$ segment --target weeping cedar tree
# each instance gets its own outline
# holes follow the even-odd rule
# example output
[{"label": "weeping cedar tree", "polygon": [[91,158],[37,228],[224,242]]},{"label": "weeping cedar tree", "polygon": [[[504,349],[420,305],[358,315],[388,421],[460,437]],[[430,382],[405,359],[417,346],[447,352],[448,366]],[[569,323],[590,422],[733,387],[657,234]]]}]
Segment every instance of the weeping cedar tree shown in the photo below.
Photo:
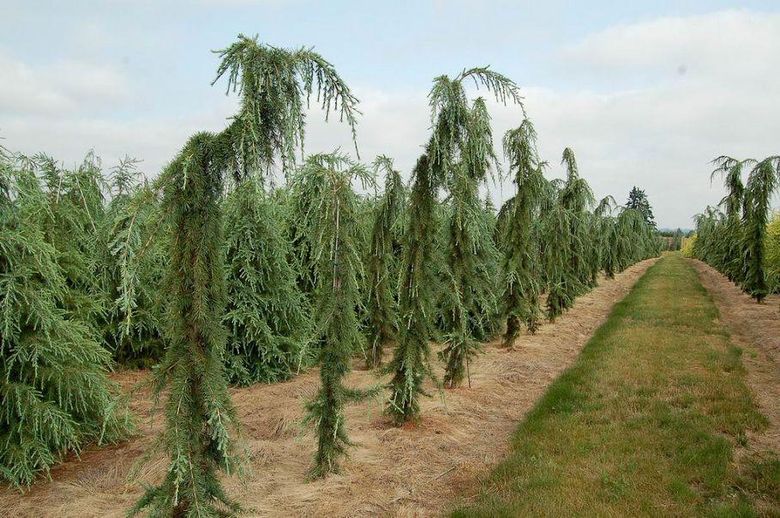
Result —
[{"label": "weeping cedar tree", "polygon": [[502,295],[503,311],[506,316],[506,330],[503,340],[504,346],[511,346],[519,332],[521,325],[525,325],[530,333],[535,333],[539,327],[540,313],[539,303],[541,270],[540,265],[540,252],[537,241],[538,237],[534,235],[534,223],[541,211],[541,204],[546,192],[546,185],[536,147],[536,132],[531,121],[526,118],[518,128],[508,131],[503,138],[504,154],[514,175],[516,194],[507,205],[506,222],[502,231],[501,241],[505,243],[503,256],[504,290]]},{"label": "weeping cedar tree", "polygon": [[594,211],[595,225],[595,236],[599,250],[598,261],[599,267],[604,273],[607,278],[612,279],[617,272],[621,271],[621,258],[618,253],[619,249],[622,244],[618,242],[623,238],[618,233],[617,221],[613,214],[616,203],[613,197],[608,195],[601,200]]},{"label": "weeping cedar tree", "polygon": [[720,269],[720,264],[713,260],[715,257],[713,253],[712,246],[714,240],[712,235],[715,231],[717,226],[723,215],[717,208],[708,205],[702,213],[698,213],[694,217],[696,224],[696,239],[693,246],[695,257],[710,264],[714,267]]},{"label": "weeping cedar tree", "polygon": [[314,275],[315,281],[316,335],[321,343],[320,356],[320,389],[316,398],[307,404],[307,422],[316,426],[318,443],[314,466],[309,474],[315,479],[339,470],[338,460],[345,454],[350,442],[347,435],[343,408],[346,403],[364,398],[377,391],[359,391],[343,386],[343,378],[349,372],[351,356],[363,347],[364,337],[360,331],[357,310],[361,301],[360,289],[361,257],[356,245],[358,200],[351,186],[352,179],[359,179],[364,185],[373,181],[367,169],[350,161],[346,156],[339,154],[310,156],[298,174],[298,178],[321,176],[323,189],[317,192],[309,205],[314,209],[308,213],[305,228],[312,232],[310,242],[316,244],[312,250],[315,260]]},{"label": "weeping cedar tree", "polygon": [[371,233],[371,241],[368,262],[368,304],[369,336],[370,350],[366,357],[367,367],[372,368],[381,365],[384,346],[391,341],[397,339],[398,329],[397,300],[396,302],[397,284],[392,277],[391,262],[394,258],[395,241],[405,199],[404,186],[399,172],[394,169],[391,159],[381,155],[375,161],[374,166],[377,173],[383,169],[385,173],[385,182],[384,193],[376,210]]},{"label": "weeping cedar tree", "polygon": [[649,225],[641,212],[634,209],[622,207],[616,221],[616,232],[617,240],[615,245],[618,271],[623,271],[629,266],[641,260],[656,256],[661,253],[661,241],[658,237],[655,228]]},{"label": "weeping cedar tree", "polygon": [[431,266],[432,249],[437,230],[435,223],[436,196],[459,161],[465,145],[471,113],[463,83],[469,79],[491,91],[500,102],[521,102],[515,83],[504,76],[485,68],[475,68],[463,72],[454,79],[444,76],[437,77],[429,95],[433,132],[413,170],[414,180],[410,196],[407,228],[401,274],[399,343],[386,370],[393,375],[389,386],[391,393],[386,409],[397,425],[417,418],[420,411],[418,397],[423,393],[422,384],[426,377],[433,378],[430,362],[429,339],[432,333],[433,285],[435,281]]},{"label": "weeping cedar tree", "polygon": [[202,132],[193,136],[180,153],[162,174],[163,206],[175,234],[163,290],[168,303],[166,336],[168,344],[165,356],[155,372],[156,390],[158,394],[167,386],[169,391],[165,408],[166,428],[159,440],[172,458],[162,485],[150,488],[136,505],[134,513],[150,505],[152,515],[169,515],[208,516],[239,509],[224,493],[216,475],[219,469],[230,472],[236,463],[229,431],[237,424],[221,362],[226,335],[221,321],[225,298],[221,243],[221,220],[219,204],[224,166],[233,146],[220,135]]},{"label": "weeping cedar tree", "polygon": [[744,238],[745,260],[743,289],[758,302],[762,302],[768,293],[768,289],[764,267],[764,249],[767,224],[769,220],[771,197],[773,192],[777,189],[780,175],[780,157],[769,157],[755,164],[749,175],[744,198],[744,223],[745,227]]},{"label": "weeping cedar tree", "polygon": [[725,220],[721,230],[725,234],[723,238],[713,243],[717,248],[715,252],[718,257],[713,260],[720,270],[732,281],[741,284],[744,280],[745,271],[743,267],[742,257],[746,256],[748,251],[744,248],[746,244],[741,226],[741,212],[742,206],[745,201],[745,188],[742,179],[743,162],[724,155],[712,161],[717,166],[711,175],[711,180],[718,174],[723,174],[727,195],[721,200],[720,205],[725,211]]},{"label": "weeping cedar tree", "polygon": [[326,113],[337,107],[354,131],[357,101],[329,63],[311,50],[288,50],[261,45],[255,40],[240,35],[238,41],[218,53],[222,59],[215,81],[224,75],[228,77],[228,91],[238,91],[241,97],[240,107],[229,126],[219,134],[199,133],[193,136],[158,179],[163,187],[163,207],[173,233],[164,293],[167,300],[167,348],[165,356],[155,374],[157,395],[167,386],[168,398],[165,407],[166,428],[158,442],[168,453],[172,462],[161,485],[149,489],[130,513],[137,513],[149,506],[151,515],[213,516],[238,511],[238,505],[227,498],[218,479],[218,470],[232,471],[237,461],[230,432],[238,425],[228,391],[222,359],[226,336],[222,322],[225,299],[225,274],[221,244],[222,223],[219,200],[223,189],[223,176],[229,172],[239,181],[254,171],[267,172],[279,155],[285,168],[294,164],[296,148],[302,143],[307,99],[315,89]]},{"label": "weeping cedar tree", "polygon": [[490,325],[489,318],[495,313],[494,276],[490,266],[495,263],[497,253],[478,193],[479,184],[485,182],[492,163],[497,162],[493,149],[489,115],[483,99],[478,97],[471,108],[465,130],[463,146],[460,152],[460,162],[454,165],[449,182],[451,209],[449,224],[448,255],[450,281],[448,290],[450,330],[445,339],[445,346],[439,356],[445,364],[444,385],[450,388],[458,387],[466,377],[470,378],[469,362],[481,349],[481,344],[474,338],[487,336]]},{"label": "weeping cedar tree", "polygon": [[563,153],[562,163],[566,165],[567,177],[565,183],[556,191],[556,202],[547,215],[544,235],[557,237],[546,248],[547,256],[546,260],[548,283],[547,312],[549,320],[554,321],[556,317],[571,307],[576,297],[592,286],[592,270],[587,261],[594,256],[590,253],[588,238],[589,231],[588,208],[593,202],[593,195],[586,181],[580,177],[572,149],[566,148]]},{"label": "weeping cedar tree", "polygon": [[593,259],[592,248],[592,243],[589,239],[590,230],[589,226],[590,220],[588,212],[594,201],[593,194],[586,180],[580,176],[573,151],[567,147],[563,153],[562,163],[566,164],[567,178],[559,198],[560,205],[569,213],[571,229],[569,233],[570,259],[571,271],[577,282],[571,284],[572,294],[577,296],[593,286],[592,270],[589,262]]},{"label": "weeping cedar tree", "polygon": [[[557,236],[545,244],[543,253],[547,291],[546,305],[548,319],[552,322],[573,304],[575,295],[579,289],[576,278],[571,271],[571,248],[570,243],[571,237],[571,215],[557,200],[544,215],[542,235]],[[560,196],[557,191],[554,196]]]},{"label": "weeping cedar tree", "polygon": [[598,269],[603,270],[607,278],[614,278],[615,273],[621,272],[631,265],[639,261],[659,255],[661,248],[661,242],[657,237],[655,229],[649,225],[640,211],[624,207],[620,208],[617,217],[614,216],[615,202],[612,196],[607,196],[600,201],[593,213],[593,234],[591,238],[599,250],[596,255],[599,264]]},{"label": "weeping cedar tree", "polygon": [[[771,197],[780,184],[780,156],[771,156],[759,162],[753,159],[739,160],[726,156],[720,156],[713,161],[716,167],[711,176],[722,173],[727,192],[720,204],[725,213],[713,207],[707,207],[705,212],[696,216],[696,240],[694,244],[694,255],[719,270],[739,285],[747,293],[761,303],[770,290],[767,281],[765,269],[765,249],[766,228],[769,220]],[[747,165],[752,166],[746,185],[742,183],[742,173]]]},{"label": "weeping cedar tree", "polygon": [[0,399],[3,403],[0,415],[0,477],[19,488],[30,484],[38,474],[45,473],[68,451],[78,451],[88,443],[114,442],[125,438],[131,430],[129,415],[118,398],[119,388],[106,377],[112,358],[97,340],[98,335],[66,302],[70,292],[65,272],[57,262],[59,252],[46,240],[45,229],[51,216],[49,203],[36,178],[35,161],[13,159],[3,154],[0,158]]},{"label": "weeping cedar tree", "polygon": [[297,263],[297,284],[300,291],[306,295],[308,299],[312,298],[316,283],[314,270],[316,261],[313,250],[317,243],[311,242],[312,231],[305,226],[309,222],[307,215],[317,208],[310,205],[316,198],[317,194],[324,188],[324,178],[320,176],[311,176],[307,177],[298,177],[296,182],[290,187],[290,207],[287,225],[289,238],[292,248],[292,256]]},{"label": "weeping cedar tree", "polygon": [[254,177],[241,182],[227,198],[224,205],[226,237],[225,246],[228,303],[223,320],[228,329],[226,368],[228,379],[233,383],[244,385],[260,382],[274,382],[288,379],[303,366],[310,365],[312,352],[308,345],[311,328],[309,304],[296,285],[296,272],[288,260],[292,250],[285,238],[278,209],[265,195],[259,179]]}]

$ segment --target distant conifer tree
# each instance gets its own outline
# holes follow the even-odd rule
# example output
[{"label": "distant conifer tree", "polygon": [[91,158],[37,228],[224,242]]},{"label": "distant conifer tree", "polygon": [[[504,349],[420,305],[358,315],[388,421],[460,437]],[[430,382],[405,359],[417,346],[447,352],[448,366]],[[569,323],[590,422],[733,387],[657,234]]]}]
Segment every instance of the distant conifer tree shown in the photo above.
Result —
[{"label": "distant conifer tree", "polygon": [[656,226],[652,209],[645,191],[634,186],[629,193],[629,196],[626,204],[626,208],[637,210],[642,216],[646,223],[655,230]]}]

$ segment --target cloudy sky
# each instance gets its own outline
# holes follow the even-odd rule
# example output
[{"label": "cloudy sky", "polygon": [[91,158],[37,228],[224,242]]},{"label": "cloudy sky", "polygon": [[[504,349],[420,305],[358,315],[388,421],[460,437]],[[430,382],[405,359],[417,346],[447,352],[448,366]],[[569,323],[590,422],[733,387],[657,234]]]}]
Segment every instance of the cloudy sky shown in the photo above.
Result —
[{"label": "cloudy sky", "polygon": [[[589,180],[597,196],[612,194],[622,203],[632,185],[646,189],[661,227],[691,227],[691,215],[720,200],[722,189],[709,183],[710,160],[719,154],[757,158],[780,153],[780,11],[777,1],[682,0],[646,2],[588,1],[547,1],[313,2],[303,0],[83,1],[0,0],[0,141],[6,148],[27,153],[46,151],[71,166],[93,148],[109,166],[126,154],[142,159],[144,172],[153,177],[195,130],[220,130],[235,107],[235,98],[225,96],[224,83],[210,87],[218,61],[210,51],[225,47],[240,33],[259,36],[262,41],[279,46],[312,46],[332,62],[362,101],[358,141],[363,160],[387,153],[407,176],[428,134],[429,116],[426,96],[434,75],[459,73],[463,68],[487,64],[519,83],[528,113],[537,126],[541,156],[552,164],[547,176],[561,176],[560,155],[566,145],[574,149],[583,175]],[[309,152],[351,148],[349,131],[334,122],[326,124],[315,113],[310,118],[306,148]],[[497,137],[521,122],[519,108],[491,105]],[[510,182],[489,187],[497,203],[512,195]]]}]

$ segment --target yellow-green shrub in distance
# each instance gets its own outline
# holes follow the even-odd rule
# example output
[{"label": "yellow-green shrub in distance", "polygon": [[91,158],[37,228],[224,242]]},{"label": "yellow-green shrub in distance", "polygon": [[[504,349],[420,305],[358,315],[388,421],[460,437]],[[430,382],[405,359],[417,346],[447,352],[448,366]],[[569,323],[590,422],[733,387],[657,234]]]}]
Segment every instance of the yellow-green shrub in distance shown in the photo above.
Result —
[{"label": "yellow-green shrub in distance", "polygon": [[775,212],[767,226],[765,242],[765,249],[764,266],[771,292],[776,292],[780,287],[780,212]]},{"label": "yellow-green shrub in distance", "polygon": [[683,242],[681,250],[683,256],[689,258],[694,258],[694,248],[696,241],[697,237],[696,233],[690,237],[683,238]]}]

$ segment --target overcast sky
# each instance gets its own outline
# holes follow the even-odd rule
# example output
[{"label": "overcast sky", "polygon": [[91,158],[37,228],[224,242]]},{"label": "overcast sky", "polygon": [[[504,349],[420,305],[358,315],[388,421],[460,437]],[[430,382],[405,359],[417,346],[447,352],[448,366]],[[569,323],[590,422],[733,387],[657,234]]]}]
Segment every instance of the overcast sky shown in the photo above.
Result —
[{"label": "overcast sky", "polygon": [[[561,176],[560,156],[564,147],[573,147],[581,170],[599,197],[612,193],[621,204],[633,184],[647,191],[660,227],[692,227],[691,216],[722,197],[722,189],[709,183],[710,160],[719,154],[759,158],[780,153],[780,8],[777,1],[549,1],[315,2],[300,0],[237,0],[157,1],[147,0],[61,1],[0,0],[0,142],[9,149],[29,153],[43,150],[71,166],[93,148],[109,167],[126,154],[143,159],[143,170],[152,177],[171,159],[189,135],[199,130],[220,130],[235,108],[235,98],[225,96],[224,83],[211,86],[218,59],[210,51],[228,46],[241,31],[276,46],[311,46],[331,61],[361,100],[358,142],[363,160],[387,153],[407,176],[430,129],[426,96],[434,76],[459,73],[463,68],[487,64],[520,84],[527,112],[537,126],[541,156],[552,164],[547,176]],[[309,118],[306,152],[351,149],[349,131],[335,122],[325,124],[317,113]],[[496,138],[522,121],[519,108],[490,105]],[[492,197],[499,203],[513,194],[510,182],[490,187]]]}]

